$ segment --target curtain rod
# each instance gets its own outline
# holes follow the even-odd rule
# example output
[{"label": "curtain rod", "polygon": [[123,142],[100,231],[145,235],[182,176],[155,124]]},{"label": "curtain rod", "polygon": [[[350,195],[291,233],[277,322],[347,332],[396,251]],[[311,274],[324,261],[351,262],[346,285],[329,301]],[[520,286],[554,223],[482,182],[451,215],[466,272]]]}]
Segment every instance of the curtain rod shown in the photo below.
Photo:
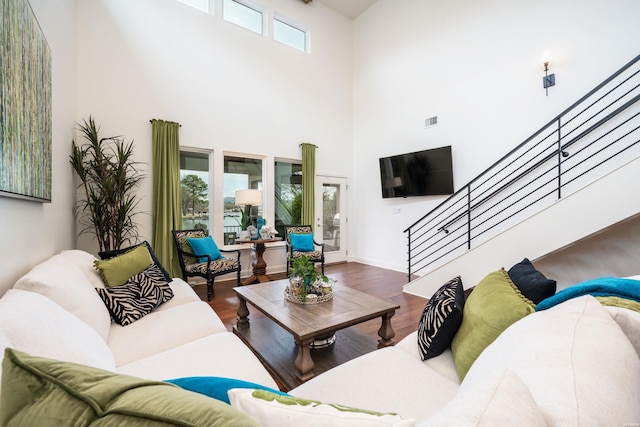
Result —
[{"label": "curtain rod", "polygon": [[[153,121],[154,120],[162,121],[164,120],[156,119],[151,119],[149,120],[151,124]],[[178,123],[179,127],[183,127],[181,126],[183,125],[179,124]]]},{"label": "curtain rod", "polygon": [[[313,145],[314,147],[319,148],[317,145],[313,144],[309,144],[309,145]],[[301,147],[304,143],[302,143],[298,145]]]}]

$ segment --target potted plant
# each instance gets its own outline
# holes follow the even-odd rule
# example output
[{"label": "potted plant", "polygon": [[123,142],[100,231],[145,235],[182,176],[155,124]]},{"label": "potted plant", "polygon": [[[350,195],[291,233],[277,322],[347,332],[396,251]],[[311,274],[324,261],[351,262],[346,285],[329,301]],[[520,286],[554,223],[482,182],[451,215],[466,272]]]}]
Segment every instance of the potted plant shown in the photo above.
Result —
[{"label": "potted plant", "polygon": [[248,229],[252,226],[250,223],[250,212],[251,206],[246,206],[243,208],[238,206],[238,210],[241,215],[240,220],[238,220],[237,216],[229,214],[225,215],[226,218],[233,218],[237,222],[241,229],[239,237],[240,240],[245,240],[250,238],[250,229]]},{"label": "potted plant", "polygon": [[136,239],[138,235],[137,224],[133,221],[139,201],[136,196],[136,189],[144,176],[139,173],[136,167],[138,163],[133,160],[133,142],[125,143],[121,136],[100,138],[94,119],[90,116],[82,125],[76,124],[82,138],[87,141],[80,145],[73,140],[70,162],[80,181],[78,188],[84,189],[84,197],[76,202],[74,213],[79,222],[80,228],[79,234],[87,233],[94,234],[101,251],[120,249],[122,245]]},{"label": "potted plant", "polygon": [[294,259],[290,271],[290,279],[289,294],[293,297],[293,301],[305,303],[309,297],[316,302],[323,302],[331,299],[332,287],[336,281],[318,273],[314,264],[307,255],[303,255]]}]

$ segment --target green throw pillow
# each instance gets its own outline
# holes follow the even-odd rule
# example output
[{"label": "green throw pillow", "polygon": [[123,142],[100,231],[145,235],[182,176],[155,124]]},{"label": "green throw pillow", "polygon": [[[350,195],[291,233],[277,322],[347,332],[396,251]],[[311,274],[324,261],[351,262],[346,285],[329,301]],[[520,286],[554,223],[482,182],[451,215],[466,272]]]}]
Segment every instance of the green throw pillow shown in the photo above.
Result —
[{"label": "green throw pillow", "polygon": [[506,270],[502,269],[487,275],[472,291],[465,303],[463,312],[462,323],[452,342],[452,351],[458,375],[462,382],[471,366],[486,347],[490,345],[507,327],[535,311],[535,304],[525,297],[521,293],[511,280]]},{"label": "green throw pillow", "polygon": [[258,426],[255,422],[246,415],[224,403],[199,394],[187,391],[168,383],[141,379],[82,365],[31,356],[12,349],[6,349],[2,367],[2,393],[0,397],[0,425],[33,426],[91,425],[112,426],[140,426],[163,425],[196,426]]},{"label": "green throw pillow", "polygon": [[94,266],[100,273],[106,286],[109,287],[123,285],[133,276],[143,271],[154,262],[146,245],[140,245],[133,250],[106,260],[98,260],[94,261]]}]

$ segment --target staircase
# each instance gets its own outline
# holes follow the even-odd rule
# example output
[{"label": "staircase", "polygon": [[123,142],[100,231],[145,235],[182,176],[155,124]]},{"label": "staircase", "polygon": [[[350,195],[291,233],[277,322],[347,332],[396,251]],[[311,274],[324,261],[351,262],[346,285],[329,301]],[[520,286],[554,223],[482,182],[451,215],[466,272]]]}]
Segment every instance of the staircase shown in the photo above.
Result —
[{"label": "staircase", "polygon": [[430,297],[443,283],[460,274],[466,287],[473,286],[489,272],[503,266],[508,267],[526,257],[534,260],[566,246],[640,213],[640,68],[640,54],[474,179],[405,230],[408,240],[408,277],[421,276],[404,286],[404,292]]}]

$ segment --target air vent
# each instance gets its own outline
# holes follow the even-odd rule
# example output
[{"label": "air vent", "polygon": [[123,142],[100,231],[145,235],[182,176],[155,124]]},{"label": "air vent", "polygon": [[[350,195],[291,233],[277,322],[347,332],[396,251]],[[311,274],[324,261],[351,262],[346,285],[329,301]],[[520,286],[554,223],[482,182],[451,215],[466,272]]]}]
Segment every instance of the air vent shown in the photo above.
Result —
[{"label": "air vent", "polygon": [[437,116],[433,116],[426,119],[425,120],[425,128],[436,126],[438,123],[438,118]]}]

